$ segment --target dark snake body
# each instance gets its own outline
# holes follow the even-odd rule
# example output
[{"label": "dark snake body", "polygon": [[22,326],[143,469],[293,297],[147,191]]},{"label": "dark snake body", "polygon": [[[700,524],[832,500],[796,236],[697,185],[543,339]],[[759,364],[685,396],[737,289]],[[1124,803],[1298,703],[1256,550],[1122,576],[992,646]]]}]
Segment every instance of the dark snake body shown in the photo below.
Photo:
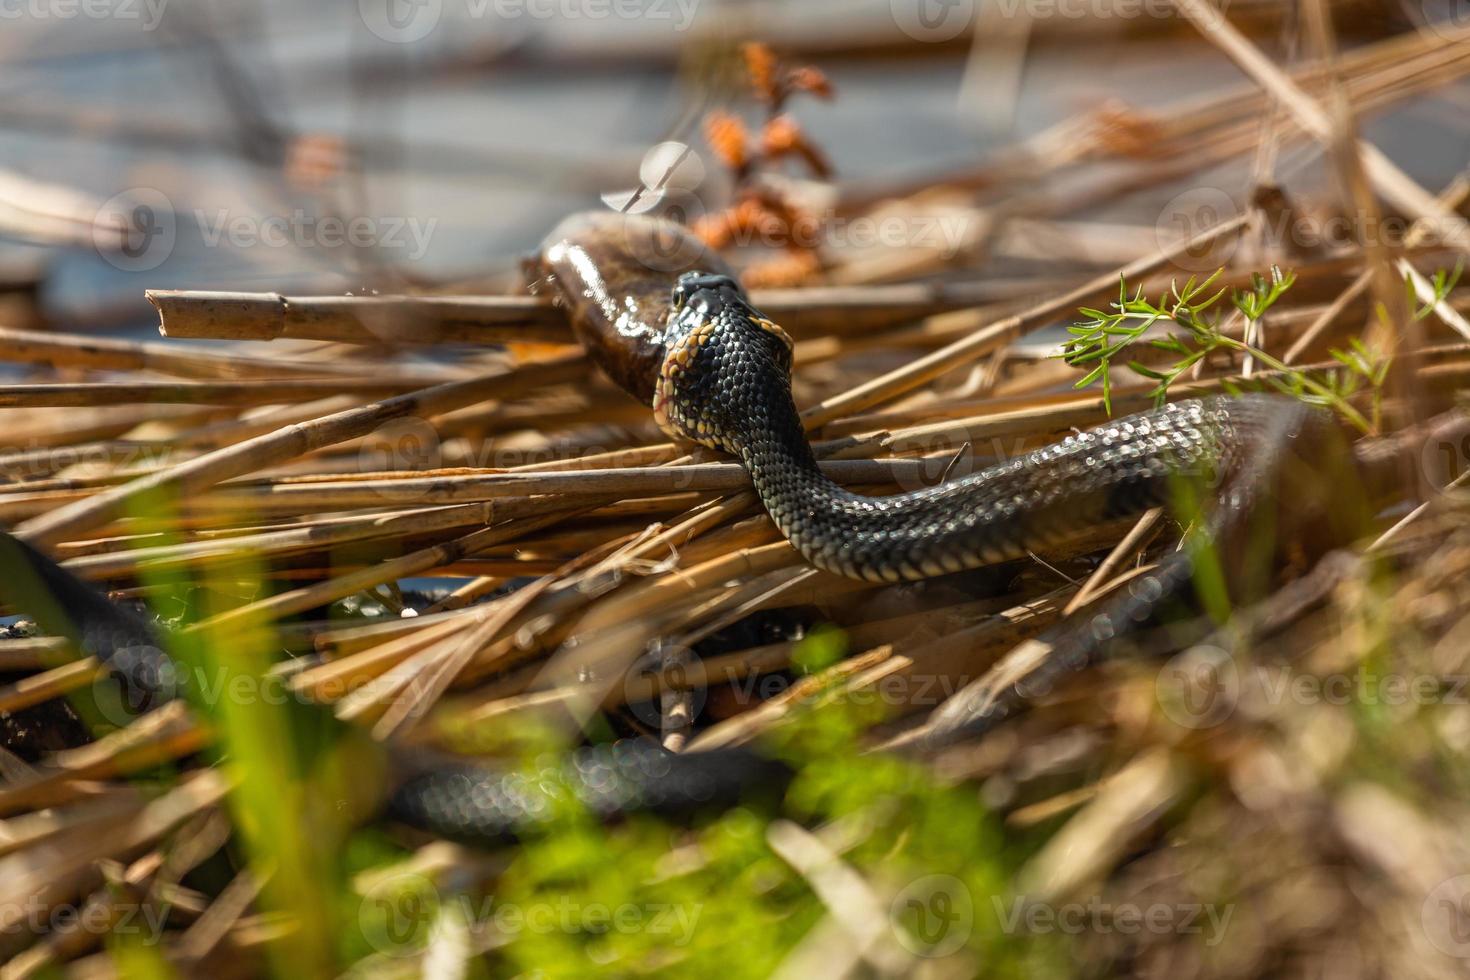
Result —
[{"label": "dark snake body", "polygon": [[[1352,458],[1330,413],[1282,396],[1253,394],[1192,399],[1117,420],[951,482],[888,496],[867,496],[847,491],[821,474],[791,394],[792,342],[781,328],[753,307],[737,280],[690,235],[675,225],[641,217],[602,213],[575,216],[547,237],[536,269],[572,315],[577,334],[609,376],[621,381],[636,361],[637,383],[623,387],[647,402],[650,387],[655,418],[670,436],[730,453],[741,460],[773,522],[809,563],[834,573],[878,582],[920,579],[1022,557],[1173,502],[1180,491],[1211,494],[1215,503],[1185,549],[1169,554],[1125,593],[1048,634],[1055,654],[1000,691],[979,683],[961,691],[933,714],[929,728],[935,739],[986,729],[1061,675],[1086,665],[1189,585],[1199,546],[1231,549],[1246,518],[1278,485],[1287,461],[1313,458],[1329,466]],[[654,363],[659,373],[650,386],[646,371]]]},{"label": "dark snake body", "polygon": [[[878,581],[922,578],[1019,557],[1169,502],[1181,480],[1217,484],[1216,504],[1192,540],[1222,545],[1272,487],[1289,446],[1335,445],[1336,428],[1327,414],[1288,399],[1260,395],[1187,401],[1113,422],[952,482],[885,497],[857,495],[830,482],[818,468],[790,393],[791,341],[780,327],[759,313],[722,263],[680,227],[651,219],[601,214],[578,216],[556,229],[531,267],[569,311],[578,338],[611,378],[648,404],[669,434],[730,453],[741,460],[773,521],[808,562],[833,572]],[[637,740],[580,749],[527,775],[458,764],[418,770],[397,782],[387,799],[388,814],[453,839],[484,842],[509,840],[550,819],[541,784],[562,786],[595,813],[610,817],[642,809],[675,816],[779,792],[791,775],[786,767],[742,748],[678,754]],[[0,560],[12,570],[0,580],[0,597],[105,662],[137,709],[165,698],[173,666],[151,622],[114,604],[48,557],[9,535],[0,535]],[[927,737],[939,741],[991,726],[1061,674],[1083,666],[1188,584],[1195,565],[1194,548],[1172,552],[1130,590],[1051,634],[1058,654],[1002,690],[972,684],[947,701],[930,720]]]},{"label": "dark snake body", "polygon": [[[889,496],[864,496],[839,487],[820,472],[791,395],[791,341],[780,328],[753,307],[737,281],[727,273],[675,268],[651,276],[639,243],[652,237],[667,241],[678,233],[676,227],[647,219],[608,214],[578,217],[554,232],[543,251],[543,268],[599,363],[614,379],[626,376],[628,359],[659,364],[657,381],[628,387],[639,398],[651,391],[655,417],[670,435],[730,453],[743,462],[769,515],[791,543],[811,564],[842,575],[881,582],[920,579],[1013,559],[1168,502],[1181,477],[1209,481],[1237,472],[1246,458],[1278,454],[1283,439],[1320,436],[1333,425],[1328,414],[1283,397],[1259,395],[1188,400],[1111,422],[955,481]],[[675,252],[707,263],[696,242]],[[635,329],[631,311],[657,311]],[[646,296],[661,289],[675,300],[657,304]],[[604,341],[609,337],[635,337],[636,346]]]},{"label": "dark snake body", "polygon": [[[471,764],[427,762],[417,754],[385,746],[391,783],[384,788],[382,809],[388,817],[452,840],[487,845],[507,843],[555,823],[557,815],[549,795],[567,793],[594,815],[606,818],[647,811],[675,820],[757,799],[779,796],[792,775],[786,765],[740,748],[685,755],[670,753],[651,740],[627,739],[615,743],[578,748],[560,759],[540,759],[529,769],[508,772]],[[121,686],[124,700],[133,711],[144,711],[187,691],[187,676],[166,652],[167,639],[150,620],[116,603],[24,541],[0,531],[0,598],[13,607],[29,609],[46,632],[69,638],[75,647],[99,659]]]}]

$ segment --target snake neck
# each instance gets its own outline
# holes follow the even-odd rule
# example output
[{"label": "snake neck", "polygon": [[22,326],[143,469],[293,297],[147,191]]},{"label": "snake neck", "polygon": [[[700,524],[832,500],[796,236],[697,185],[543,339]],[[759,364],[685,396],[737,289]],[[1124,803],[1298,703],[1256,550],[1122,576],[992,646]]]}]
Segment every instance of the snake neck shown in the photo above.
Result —
[{"label": "snake neck", "polygon": [[1133,518],[1149,508],[1174,503],[1186,482],[1197,484],[1189,495],[1196,501],[1209,497],[1211,484],[1246,458],[1275,453],[1277,422],[1302,415],[1269,395],[1184,402],[1114,422],[992,466],[964,478],[886,496],[864,496],[839,487],[821,473],[787,389],[747,400],[749,414],[729,448],[741,458],[765,507],[784,536],[811,564],[839,574],[876,581],[914,580],[1018,558]]}]

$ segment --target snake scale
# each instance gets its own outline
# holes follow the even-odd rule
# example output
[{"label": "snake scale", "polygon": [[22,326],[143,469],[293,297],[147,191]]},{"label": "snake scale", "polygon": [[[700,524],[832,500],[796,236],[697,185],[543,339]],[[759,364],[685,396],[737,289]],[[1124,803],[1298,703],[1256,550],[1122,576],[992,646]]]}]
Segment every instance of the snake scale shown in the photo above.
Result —
[{"label": "snake scale", "polygon": [[[578,339],[611,379],[651,407],[658,424],[673,437],[731,454],[742,462],[764,507],[784,536],[811,564],[842,575],[883,582],[924,578],[1016,558],[1169,503],[1181,479],[1208,480],[1218,500],[1191,540],[1222,543],[1271,488],[1291,447],[1337,445],[1338,429],[1328,414],[1291,399],[1261,395],[1196,399],[1115,421],[956,480],[891,496],[864,496],[836,486],[821,473],[791,393],[792,342],[780,326],[756,310],[730,269],[681,227],[653,218],[591,213],[571,218],[553,232],[527,270],[566,309]],[[552,775],[595,812],[609,816],[645,809],[670,814],[726,805],[785,786],[787,767],[742,748],[672,755],[652,743],[632,740],[577,750],[539,774],[509,773],[463,764],[417,767],[385,794],[388,815],[453,839],[484,842],[512,839],[544,819],[545,801],[532,787]],[[7,535],[0,542],[0,562],[31,575],[8,574],[0,596],[103,661],[138,708],[158,701],[173,667],[155,624],[114,603],[27,544]],[[939,741],[989,726],[1024,702],[1028,687],[1083,665],[1186,586],[1194,569],[1195,548],[1170,554],[1133,588],[1053,632],[1057,656],[1003,691],[972,685],[951,698],[930,720],[926,737]],[[65,615],[42,612],[59,604]]]}]

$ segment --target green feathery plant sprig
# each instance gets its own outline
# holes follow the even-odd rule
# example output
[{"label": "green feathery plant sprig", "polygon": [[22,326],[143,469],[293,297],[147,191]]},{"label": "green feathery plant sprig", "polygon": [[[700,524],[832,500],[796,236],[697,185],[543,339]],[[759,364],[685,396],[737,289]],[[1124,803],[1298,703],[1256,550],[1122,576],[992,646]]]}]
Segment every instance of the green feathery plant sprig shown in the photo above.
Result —
[{"label": "green feathery plant sprig", "polygon": [[1464,269],[1464,260],[1460,259],[1452,273],[1442,269],[1436,270],[1431,283],[1434,293],[1433,298],[1421,299],[1417,292],[1414,281],[1405,275],[1405,284],[1407,305],[1416,320],[1422,320],[1433,314],[1437,305],[1445,300],[1458,283]]},{"label": "green feathery plant sprig", "polygon": [[[1145,341],[1154,348],[1175,356],[1176,360],[1161,369],[1132,360],[1126,364],[1131,371],[1156,383],[1150,395],[1161,405],[1177,380],[1210,355],[1222,350],[1243,353],[1277,374],[1262,379],[1284,393],[1334,410],[1363,432],[1377,431],[1379,394],[1389,363],[1354,339],[1348,351],[1332,350],[1332,356],[1345,370],[1314,377],[1279,360],[1256,346],[1224,334],[1221,302],[1229,291],[1231,304],[1246,320],[1259,320],[1294,285],[1296,275],[1273,266],[1269,277],[1253,273],[1249,290],[1212,289],[1224,270],[1220,269],[1202,281],[1192,276],[1182,287],[1172,282],[1170,292],[1156,303],[1145,297],[1141,287],[1130,296],[1127,281],[1120,279],[1119,297],[1109,312],[1085,307],[1078,312],[1090,319],[1067,328],[1072,335],[1060,355],[1072,366],[1090,368],[1074,387],[1081,388],[1100,381],[1105,409],[1111,414],[1111,370],[1118,354],[1138,342],[1157,324],[1169,323],[1184,329]],[[1373,393],[1370,417],[1365,417],[1349,400],[1367,385]],[[1452,277],[1436,274],[1436,291],[1448,293],[1459,273]]]}]

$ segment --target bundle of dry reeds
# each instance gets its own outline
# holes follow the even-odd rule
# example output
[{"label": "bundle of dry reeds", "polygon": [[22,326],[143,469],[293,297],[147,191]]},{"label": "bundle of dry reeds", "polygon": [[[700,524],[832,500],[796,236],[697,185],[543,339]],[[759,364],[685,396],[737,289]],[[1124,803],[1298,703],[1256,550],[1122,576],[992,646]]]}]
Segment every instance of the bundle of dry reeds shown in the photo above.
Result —
[{"label": "bundle of dry reeds", "polygon": [[[382,738],[453,750],[477,736],[540,726],[576,733],[597,713],[681,751],[760,740],[823,697],[890,691],[887,736],[931,707],[931,682],[969,680],[1177,544],[1180,531],[1152,514],[1122,540],[1103,535],[977,587],[973,577],[914,586],[851,582],[808,568],[761,513],[738,464],[676,448],[574,348],[560,311],[534,296],[325,297],[155,291],[164,337],[226,341],[209,347],[0,328],[0,359],[32,367],[24,382],[0,386],[7,432],[0,456],[0,520],[83,576],[169,617],[182,588],[206,591],[180,633],[208,646],[288,653],[268,668],[287,690]],[[1120,278],[1155,295],[1215,247],[1231,286],[1276,262],[1296,272],[1297,284],[1263,319],[1225,327],[1295,369],[1320,376],[1342,367],[1328,352],[1361,337],[1394,363],[1380,412],[1385,430],[1452,402],[1470,375],[1469,291],[1434,291],[1428,279],[1470,249],[1461,210],[1467,185],[1423,189],[1377,148],[1353,137],[1352,112],[1377,111],[1470,72],[1470,31],[1413,32],[1332,57],[1329,33],[1306,8],[1323,58],[1286,72],[1227,24],[1207,34],[1256,84],[1148,118],[1123,110],[1077,118],[982,170],[846,198],[849,213],[961,217],[969,230],[958,253],[917,246],[835,250],[820,284],[755,293],[755,302],[795,336],[797,395],[826,472],[844,484],[883,494],[969,471],[1106,419],[1103,399],[1033,334],[1116,298]],[[1231,901],[1240,937],[1218,951],[1177,932],[1131,941],[1110,930],[1089,936],[1089,957],[1141,975],[1249,976],[1269,970],[1437,976],[1437,938],[1462,924],[1451,911],[1414,933],[1420,904],[1465,856],[1454,826],[1470,795],[1426,803],[1395,792],[1355,762],[1365,740],[1381,739],[1406,771],[1432,772],[1436,753],[1328,703],[1305,709],[1243,680],[1218,724],[1173,724],[1158,698],[1158,664],[1116,664],[1060,690],[1015,725],[927,761],[943,780],[976,782],[1013,831],[1051,828],[1015,884],[1027,903],[1058,903],[1087,892],[1143,904]],[[309,923],[286,923],[251,912],[264,881],[249,871],[212,895],[180,881],[228,840],[232,771],[199,764],[219,734],[178,701],[146,713],[93,743],[55,752],[33,730],[0,759],[0,932],[16,978],[62,963],[98,965],[102,931],[38,925],[23,909],[132,903],[167,910],[167,957],[189,969],[259,950]],[[1464,508],[1448,497],[1383,521],[1384,537],[1332,558],[1260,608],[1241,610],[1212,650],[1279,649],[1282,670],[1344,674],[1364,664],[1441,679],[1465,670]],[[1250,207],[1170,238],[1072,222],[1086,208],[1254,151],[1267,141],[1315,140],[1359,193],[1347,209],[1392,212],[1413,226],[1403,243],[1294,248],[1262,233],[1269,211]],[[15,634],[0,641],[0,713],[19,719],[98,681],[99,667],[63,640]],[[815,834],[773,823],[770,845],[825,898],[817,867],[855,845],[848,825]],[[1267,382],[1273,373],[1227,352],[1203,361],[1168,397]],[[793,663],[813,622],[840,627],[850,655],[802,680]],[[1045,275],[987,276],[988,263],[1041,233],[1054,245]],[[855,962],[876,953],[819,927],[792,956]],[[1153,386],[1116,371],[1110,401],[1114,415],[1151,405]],[[1402,312],[1406,276],[1427,314],[1387,338],[1376,310]],[[1465,762],[1465,709],[1444,709],[1439,724],[1453,765]],[[157,795],[129,782],[165,764],[177,773]],[[745,680],[778,679],[770,698],[737,697]],[[439,592],[405,598],[405,580],[432,580]],[[1411,627],[1421,643],[1388,644],[1383,631]],[[343,602],[373,607],[373,619],[344,619]],[[1395,570],[1390,586],[1373,580],[1380,560]],[[1177,0],[1185,15],[1204,16],[1198,0]],[[452,359],[419,348],[458,344]],[[1337,948],[1362,953],[1349,969]]]}]

